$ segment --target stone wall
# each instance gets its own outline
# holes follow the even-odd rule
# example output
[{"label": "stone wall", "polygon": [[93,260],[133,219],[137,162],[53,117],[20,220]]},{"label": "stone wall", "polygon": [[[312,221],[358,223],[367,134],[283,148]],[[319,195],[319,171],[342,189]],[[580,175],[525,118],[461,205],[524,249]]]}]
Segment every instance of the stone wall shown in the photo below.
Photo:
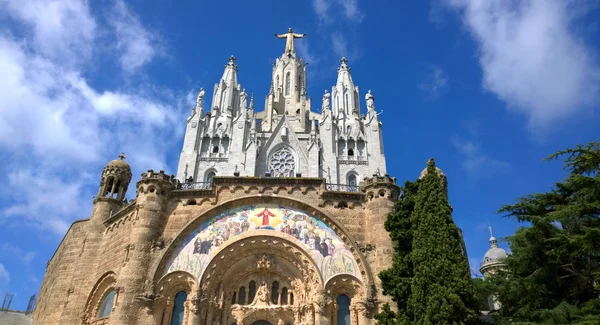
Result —
[{"label": "stone wall", "polygon": [[[154,324],[158,321],[145,311],[152,306],[144,303],[144,297],[152,297],[154,286],[161,278],[166,257],[182,238],[197,225],[220,212],[243,205],[262,203],[278,204],[305,211],[324,221],[343,238],[363,270],[364,285],[371,300],[376,296],[384,300],[379,291],[369,287],[372,283],[379,287],[377,272],[391,265],[391,243],[388,236],[384,236],[383,223],[397,196],[397,185],[388,177],[372,184],[361,192],[326,192],[325,179],[315,178],[214,177],[211,188],[206,190],[178,190],[168,175],[153,173],[159,177],[149,181],[146,175],[138,184],[138,199],[116,212],[100,206],[106,202],[95,202],[94,213],[89,220],[79,221],[73,224],[48,265],[33,318],[35,324],[94,324],[96,306],[89,305],[99,301],[98,283],[106,274],[113,272],[116,278],[117,298],[108,324],[120,324],[126,321],[130,324]],[[370,189],[376,189],[376,196],[369,197]],[[386,196],[378,196],[378,190],[385,190]],[[157,186],[154,193],[149,188],[153,183]],[[157,223],[148,219],[163,220]]]}]

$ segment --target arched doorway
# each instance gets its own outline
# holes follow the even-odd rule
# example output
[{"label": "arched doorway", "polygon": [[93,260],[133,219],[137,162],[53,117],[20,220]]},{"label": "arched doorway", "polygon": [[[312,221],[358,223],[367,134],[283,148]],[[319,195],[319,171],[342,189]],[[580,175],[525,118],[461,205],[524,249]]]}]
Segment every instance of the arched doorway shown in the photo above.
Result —
[{"label": "arched doorway", "polygon": [[265,320],[258,320],[254,322],[253,321],[252,325],[272,325],[269,321]]},{"label": "arched doorway", "polygon": [[[321,292],[323,285],[321,274],[309,251],[303,247],[303,243],[291,240],[280,232],[268,230],[256,230],[247,234],[238,235],[235,242],[220,248],[208,265],[201,281],[202,292],[210,293],[210,297],[224,297],[216,301],[221,304],[208,304],[200,308],[201,312],[200,318],[209,319],[208,323],[256,325],[290,324],[294,323],[295,313],[299,306],[313,303],[311,297]],[[299,314],[307,321],[314,322],[314,314],[306,309]],[[300,300],[292,298],[294,292],[299,294]]]}]

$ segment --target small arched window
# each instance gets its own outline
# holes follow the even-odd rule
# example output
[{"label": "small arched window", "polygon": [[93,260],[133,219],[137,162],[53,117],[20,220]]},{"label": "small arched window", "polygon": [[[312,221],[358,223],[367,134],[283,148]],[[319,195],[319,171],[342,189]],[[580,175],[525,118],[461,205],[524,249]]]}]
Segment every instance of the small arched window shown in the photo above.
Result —
[{"label": "small arched window", "polygon": [[350,135],[352,130],[352,128],[349,124],[346,128],[346,135]]},{"label": "small arched window", "polygon": [[285,94],[286,96],[290,95],[291,79],[290,71],[286,73],[285,88]]},{"label": "small arched window", "polygon": [[238,302],[239,305],[243,305],[246,304],[246,296],[245,287],[241,287],[239,291]]},{"label": "small arched window", "polygon": [[218,146],[214,146],[212,152],[214,153],[218,153],[219,151],[219,147]]},{"label": "small arched window", "polygon": [[346,110],[349,110],[350,106],[349,108],[349,97],[347,93],[345,96],[345,102]]},{"label": "small arched window", "polygon": [[354,156],[354,151],[351,147],[349,150],[348,148],[348,156]]},{"label": "small arched window", "polygon": [[236,292],[233,292],[231,303],[232,305],[236,303]]},{"label": "small arched window", "polygon": [[252,303],[254,300],[254,299],[256,292],[256,283],[255,281],[251,281],[249,284],[248,301],[248,303]]},{"label": "small arched window", "polygon": [[108,317],[111,313],[116,293],[114,288],[111,288],[105,295],[102,300],[100,306],[98,310],[97,318],[103,318]]},{"label": "small arched window", "polygon": [[281,300],[280,298],[281,305],[287,305],[288,301],[288,290],[285,286],[282,290],[281,295]]},{"label": "small arched window", "polygon": [[277,92],[279,89],[280,83],[280,79],[278,74],[276,77],[276,84],[275,91]]},{"label": "small arched window", "polygon": [[346,295],[339,295],[336,300],[337,306],[338,304],[337,321],[337,325],[350,325],[350,298]]},{"label": "small arched window", "polygon": [[205,178],[205,182],[207,182],[207,183],[211,182],[213,177],[217,175],[216,174],[214,171],[211,171],[207,173]]},{"label": "small arched window", "polygon": [[187,292],[183,291],[180,291],[175,295],[173,308],[170,325],[182,325],[183,323],[185,306],[184,308],[185,301],[187,300]]},{"label": "small arched window", "polygon": [[350,188],[350,190],[354,190],[356,188],[357,184],[357,178],[355,174],[352,174],[348,175],[348,184]]},{"label": "small arched window", "polygon": [[272,285],[272,294],[271,292],[272,302],[273,304],[277,304],[279,296],[279,283],[278,281],[274,281]]}]

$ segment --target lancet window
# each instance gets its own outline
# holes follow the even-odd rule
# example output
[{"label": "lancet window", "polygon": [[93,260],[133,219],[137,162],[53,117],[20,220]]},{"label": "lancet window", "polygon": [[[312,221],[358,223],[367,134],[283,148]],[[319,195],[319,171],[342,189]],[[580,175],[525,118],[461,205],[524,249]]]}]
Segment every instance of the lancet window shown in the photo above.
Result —
[{"label": "lancet window", "polygon": [[110,289],[105,295],[102,300],[102,301],[98,310],[97,318],[104,318],[109,316],[112,310],[112,309],[116,294],[115,289]]},{"label": "lancet window", "polygon": [[350,319],[350,299],[347,295],[341,294],[343,295],[339,295],[336,299],[336,302],[338,306],[337,317],[337,324],[335,325],[349,325],[351,324]]},{"label": "lancet window", "polygon": [[184,306],[185,302],[187,299],[187,292],[183,291],[179,291],[175,296],[174,300],[174,304],[172,313],[170,325],[182,325],[183,323],[185,307]]},{"label": "lancet window", "polygon": [[286,73],[285,86],[285,94],[286,96],[290,95],[291,79],[290,71]]}]

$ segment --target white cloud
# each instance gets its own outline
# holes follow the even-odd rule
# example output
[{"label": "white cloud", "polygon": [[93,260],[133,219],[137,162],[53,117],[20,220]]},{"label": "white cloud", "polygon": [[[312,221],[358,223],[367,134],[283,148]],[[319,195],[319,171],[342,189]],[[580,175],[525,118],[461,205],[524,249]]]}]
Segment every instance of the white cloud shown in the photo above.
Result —
[{"label": "white cloud", "polygon": [[531,130],[543,129],[563,118],[573,116],[582,109],[596,105],[600,87],[600,70],[590,47],[581,40],[573,30],[573,24],[582,17],[579,6],[583,2],[554,0],[540,1],[470,0],[442,0],[447,4],[459,11],[467,28],[471,32],[479,47],[479,59],[483,74],[483,87],[508,104],[509,108],[522,112],[529,117],[529,126]]},{"label": "white cloud", "polygon": [[346,40],[343,34],[336,32],[331,35],[332,48],[335,55],[341,58],[341,57],[345,57],[349,56],[348,49],[348,45]]},{"label": "white cloud", "polygon": [[295,46],[299,56],[307,63],[313,65],[314,65],[318,64],[320,60],[314,52],[312,52],[308,42],[304,41],[300,41],[295,44]]},{"label": "white cloud", "polygon": [[331,0],[313,0],[312,2],[313,8],[315,12],[321,21],[323,22],[327,21],[328,17],[328,10],[331,4]]},{"label": "white cloud", "polygon": [[442,67],[433,64],[429,64],[423,79],[417,87],[426,95],[428,99],[435,99],[439,98],[443,91],[448,85],[449,78],[447,74]]},{"label": "white cloud", "polygon": [[25,26],[31,33],[32,47],[42,55],[55,59],[60,59],[69,64],[84,61],[92,54],[90,44],[94,41],[97,24],[91,13],[86,1],[82,0],[63,1],[59,0],[6,0],[0,2],[0,8],[4,8],[11,17]]},{"label": "white cloud", "polygon": [[[135,88],[98,89],[85,75],[82,65],[72,64],[70,58],[57,55],[58,50],[42,45],[29,46],[30,38],[37,41],[49,32],[40,29],[48,23],[38,21],[11,7],[10,16],[22,24],[33,26],[33,33],[25,33],[22,38],[15,38],[19,33],[0,33],[0,118],[0,154],[4,161],[0,169],[0,177],[8,186],[0,189],[3,204],[0,208],[0,222],[3,226],[28,225],[50,230],[62,236],[73,220],[88,218],[91,205],[91,197],[96,192],[102,167],[122,151],[126,152],[135,175],[139,175],[142,168],[166,169],[166,153],[179,138],[187,110],[183,109],[187,96],[146,84],[141,84]],[[55,1],[49,4],[71,14],[55,14],[54,31],[60,34],[61,28],[72,27],[83,21],[94,21],[86,2],[63,1],[66,3]],[[68,53],[90,53],[103,50],[102,45],[92,41],[94,37],[81,41],[83,33],[66,30],[58,38],[63,45],[75,44]],[[137,51],[145,46],[137,46],[133,49],[123,48],[124,56],[138,53],[147,62],[146,50]],[[129,196],[135,192],[135,186],[130,186]],[[15,6],[11,1],[0,6]],[[116,10],[123,10],[118,1]],[[139,29],[145,30],[136,19]],[[122,68],[130,69],[133,65],[126,65]],[[41,3],[32,1],[27,6]],[[135,16],[127,10],[130,19]]]},{"label": "white cloud", "polygon": [[143,27],[138,16],[132,13],[127,6],[122,0],[115,0],[112,12],[108,17],[108,23],[115,29],[116,37],[116,46],[120,53],[119,61],[123,70],[129,72],[133,72],[151,61],[157,54],[158,41],[156,36]]},{"label": "white cloud", "polygon": [[10,281],[10,275],[2,263],[0,263],[0,283],[4,282],[6,283]]},{"label": "white cloud", "polygon": [[476,179],[493,174],[509,167],[507,162],[495,159],[489,157],[474,140],[463,139],[457,136],[453,136],[452,141],[455,148],[462,157],[463,159],[462,164],[462,168],[471,178]]},{"label": "white cloud", "polygon": [[339,0],[339,4],[342,6],[346,19],[357,22],[361,22],[364,17],[364,13],[359,9],[358,4],[358,0]]},{"label": "white cloud", "polygon": [[338,18],[336,14],[329,11],[332,6],[337,7],[341,7],[343,15],[341,18],[348,21],[360,23],[365,15],[360,9],[358,4],[358,0],[312,0],[313,9],[322,23],[329,23]]}]

